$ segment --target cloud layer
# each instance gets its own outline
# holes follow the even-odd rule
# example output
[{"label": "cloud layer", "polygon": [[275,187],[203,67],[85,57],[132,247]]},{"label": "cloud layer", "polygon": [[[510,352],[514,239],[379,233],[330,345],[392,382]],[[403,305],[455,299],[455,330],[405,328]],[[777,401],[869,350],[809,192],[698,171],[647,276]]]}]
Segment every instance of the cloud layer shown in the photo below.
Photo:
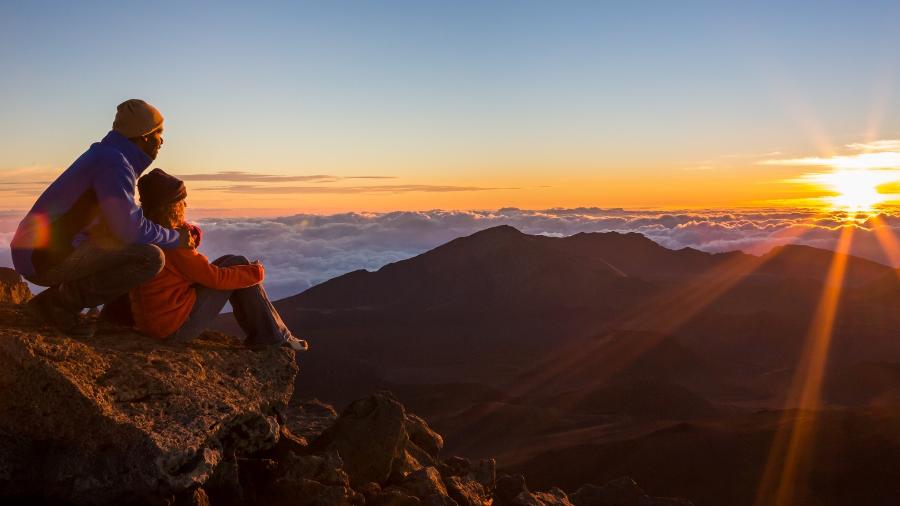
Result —
[{"label": "cloud layer", "polygon": [[[276,218],[205,218],[198,220],[205,232],[201,251],[212,259],[227,253],[237,253],[262,260],[267,268],[266,286],[273,298],[281,298],[298,293],[315,284],[356,269],[377,269],[385,264],[414,256],[455,238],[497,225],[509,224],[526,233],[565,237],[580,232],[639,232],[671,250],[689,247],[711,252],[738,250],[761,254],[778,245],[792,242],[833,249],[842,225],[850,224],[858,229],[854,236],[853,254],[900,267],[900,257],[891,258],[882,249],[874,234],[874,221],[840,212],[824,213],[812,210],[755,209],[749,210],[669,212],[595,208],[528,210],[506,208],[493,211],[445,211],[335,214],[331,215],[298,215]],[[10,265],[8,244],[21,213],[0,212],[0,265]],[[894,234],[900,234],[900,216],[899,212],[880,215],[880,224]]]},{"label": "cloud layer", "polygon": [[[738,250],[761,254],[777,245],[793,242],[831,249],[835,246],[840,227],[847,224],[848,214],[839,212],[824,214],[811,210],[693,211],[687,212],[632,211],[617,209],[569,209],[525,210],[509,208],[493,211],[445,211],[339,214],[326,216],[300,215],[279,218],[227,219],[200,219],[206,234],[202,250],[212,258],[227,253],[239,253],[263,260],[267,267],[267,289],[277,298],[295,294],[315,284],[356,269],[376,269],[387,263],[414,256],[455,238],[497,225],[509,224],[526,233],[565,236],[581,232],[639,232],[666,247],[676,249],[691,247],[711,252]],[[853,253],[885,263],[892,263],[876,239],[870,221],[862,220],[851,225],[857,228]],[[881,215],[883,225],[895,234],[900,233],[900,215]]]}]

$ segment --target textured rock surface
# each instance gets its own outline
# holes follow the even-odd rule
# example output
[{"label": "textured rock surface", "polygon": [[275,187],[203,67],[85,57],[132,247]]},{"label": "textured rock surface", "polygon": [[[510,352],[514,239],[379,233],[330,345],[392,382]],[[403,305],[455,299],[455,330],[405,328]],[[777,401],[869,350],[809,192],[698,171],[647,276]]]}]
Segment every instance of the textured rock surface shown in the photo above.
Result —
[{"label": "textured rock surface", "polygon": [[337,417],[337,413],[332,406],[321,402],[316,399],[295,400],[295,399],[287,409],[286,414],[286,425],[293,433],[311,440],[317,437],[327,428],[333,424]]},{"label": "textured rock surface", "polygon": [[28,301],[32,295],[27,283],[24,282],[17,272],[12,269],[4,267],[0,267],[0,303],[6,303],[19,304]]},{"label": "textured rock surface", "polygon": [[223,336],[208,336],[189,346],[173,347],[119,328],[101,326],[95,338],[78,340],[56,334],[51,329],[30,327],[20,307],[0,306],[0,463],[0,496],[63,498],[74,503],[141,502],[203,484],[227,455],[249,454],[275,445],[281,430],[276,415],[290,400],[297,368],[291,351],[277,348],[255,353]]},{"label": "textured rock surface", "polygon": [[404,478],[402,482],[398,484],[398,487],[410,495],[418,497],[428,497],[435,494],[443,496],[447,496],[447,490],[439,473],[435,467],[430,466],[412,472]]},{"label": "textured rock surface", "polygon": [[[420,418],[408,416],[403,406],[389,392],[380,392],[372,396],[351,403],[341,415],[312,445],[317,450],[336,450],[342,457],[351,481],[355,486],[371,482],[383,483],[391,479],[398,481],[411,472],[424,466],[433,465],[435,460],[431,453],[437,455],[444,442]],[[429,447],[427,451],[413,442],[410,436],[411,431],[422,445]]]}]

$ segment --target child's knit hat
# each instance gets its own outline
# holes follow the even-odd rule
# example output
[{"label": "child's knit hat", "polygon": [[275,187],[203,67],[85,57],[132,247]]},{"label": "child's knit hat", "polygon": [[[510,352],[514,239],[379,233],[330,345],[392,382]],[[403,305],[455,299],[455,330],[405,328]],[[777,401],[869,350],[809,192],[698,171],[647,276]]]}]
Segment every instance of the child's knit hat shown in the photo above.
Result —
[{"label": "child's knit hat", "polygon": [[141,205],[147,207],[155,207],[172,203],[184,199],[187,195],[186,188],[182,180],[165,172],[162,169],[156,168],[139,178],[137,185],[139,191]]}]

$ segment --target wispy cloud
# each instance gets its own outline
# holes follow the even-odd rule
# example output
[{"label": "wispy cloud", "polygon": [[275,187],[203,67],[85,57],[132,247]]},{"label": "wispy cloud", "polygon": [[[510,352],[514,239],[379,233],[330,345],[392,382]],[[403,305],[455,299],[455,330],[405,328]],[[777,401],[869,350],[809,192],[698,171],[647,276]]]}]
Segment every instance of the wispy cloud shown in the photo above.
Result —
[{"label": "wispy cloud", "polygon": [[688,163],[681,167],[682,170],[689,171],[704,171],[734,168],[739,162],[742,166],[750,161],[765,158],[769,158],[781,155],[781,151],[771,151],[764,153],[731,153],[720,155],[714,158]]},{"label": "wispy cloud", "polygon": [[879,140],[867,143],[853,143],[846,145],[847,148],[854,151],[896,151],[900,150],[900,140],[888,139],[890,140]]},{"label": "wispy cloud", "polygon": [[195,189],[202,191],[223,191],[231,193],[252,194],[353,194],[376,193],[403,193],[418,192],[435,193],[510,190],[519,188],[463,186],[437,185],[383,185],[361,186],[275,186],[253,185],[232,185],[224,186],[200,188]]},{"label": "wispy cloud", "polygon": [[900,169],[900,140],[880,140],[867,143],[856,143],[845,145],[846,149],[855,153],[849,154],[842,154],[826,157],[771,158],[757,162],[761,165],[822,167],[843,170],[883,170]]},{"label": "wispy cloud", "polygon": [[828,157],[808,157],[785,159],[772,159],[758,162],[763,165],[795,166],[828,167],[838,169],[859,170],[864,169],[871,170],[900,168],[900,152],[869,152],[853,155],[840,155]]},{"label": "wispy cloud", "polygon": [[264,174],[242,171],[222,171],[211,173],[181,174],[176,175],[180,178],[187,181],[229,181],[263,183],[307,182],[328,183],[352,179],[395,179],[394,176],[371,175],[353,176],[339,176],[318,174],[314,175],[280,175]]}]

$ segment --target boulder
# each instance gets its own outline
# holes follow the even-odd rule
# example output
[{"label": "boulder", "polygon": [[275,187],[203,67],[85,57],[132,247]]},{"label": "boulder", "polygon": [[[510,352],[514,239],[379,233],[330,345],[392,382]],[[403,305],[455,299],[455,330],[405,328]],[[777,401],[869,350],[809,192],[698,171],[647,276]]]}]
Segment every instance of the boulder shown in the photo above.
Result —
[{"label": "boulder", "polygon": [[436,467],[429,466],[415,471],[406,476],[404,480],[396,486],[409,494],[422,499],[434,494],[447,496],[447,490]]},{"label": "boulder", "polygon": [[472,469],[472,473],[475,480],[482,484],[485,488],[489,490],[494,488],[496,484],[496,460],[493,458],[487,458],[485,459],[481,459],[476,466]]},{"label": "boulder", "polygon": [[288,407],[285,413],[285,424],[291,432],[308,440],[312,440],[318,437],[325,429],[333,424],[337,417],[337,413],[332,406],[315,399],[294,399]]},{"label": "boulder", "polygon": [[0,267],[0,303],[20,304],[29,301],[32,295],[27,283],[23,281],[21,277],[15,270],[5,267]]},{"label": "boulder", "polygon": [[488,493],[482,484],[477,481],[470,475],[464,476],[450,476],[443,479],[447,489],[448,496],[455,500],[459,506],[484,506],[490,504]]},{"label": "boulder", "polygon": [[[469,460],[455,455],[438,463],[439,470],[447,489],[448,496],[461,506],[481,506],[490,503],[490,497],[489,490],[493,488],[494,479],[493,474],[494,459],[483,459],[477,466],[473,466]],[[490,483],[490,485],[482,482],[482,480]]]},{"label": "boulder", "polygon": [[335,450],[341,455],[352,484],[356,486],[371,482],[382,484],[390,482],[400,483],[410,472],[435,463],[430,454],[411,440],[410,432],[416,433],[421,443],[433,448],[441,445],[435,441],[427,441],[428,434],[433,433],[421,418],[411,419],[407,414],[404,407],[388,392],[379,392],[372,396],[355,401],[348,406],[328,429],[312,442],[311,447],[313,451]]},{"label": "boulder", "polygon": [[406,426],[411,442],[423,450],[434,460],[438,459],[444,443],[441,435],[432,430],[424,419],[412,413],[406,413]]},{"label": "boulder", "polygon": [[532,494],[542,506],[573,506],[566,494],[560,489],[555,487],[546,492],[536,492]]},{"label": "boulder", "polygon": [[280,348],[252,351],[223,336],[198,340],[188,346],[171,346],[120,328],[101,326],[95,338],[80,340],[24,325],[28,318],[14,312],[11,326],[8,311],[0,317],[0,495],[64,501],[71,504],[159,503],[159,499],[204,485],[228,455],[238,457],[272,447],[279,439],[278,412],[284,409],[291,395],[297,370],[292,351]]},{"label": "boulder", "polygon": [[528,490],[523,475],[504,475],[497,479],[497,483],[494,495],[493,506],[573,506],[563,491],[557,488],[553,488],[546,492],[532,492]]},{"label": "boulder", "polygon": [[299,506],[344,506],[365,504],[364,496],[350,488],[349,478],[343,469],[343,463],[337,452],[329,452],[322,455],[302,455],[290,454],[281,462],[279,474],[270,485],[260,500],[252,504],[291,504]]}]

